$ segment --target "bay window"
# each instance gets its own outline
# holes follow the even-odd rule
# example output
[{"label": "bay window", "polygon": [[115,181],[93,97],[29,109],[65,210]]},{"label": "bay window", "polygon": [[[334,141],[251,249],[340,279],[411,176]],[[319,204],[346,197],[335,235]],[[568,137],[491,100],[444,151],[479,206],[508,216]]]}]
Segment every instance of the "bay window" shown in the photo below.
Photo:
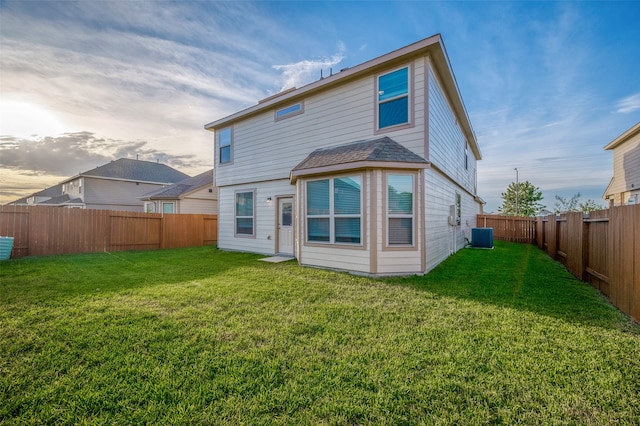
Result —
[{"label": "bay window", "polygon": [[361,177],[356,175],[308,181],[306,185],[306,207],[307,241],[310,242],[352,244],[360,244],[362,240],[362,196]]}]

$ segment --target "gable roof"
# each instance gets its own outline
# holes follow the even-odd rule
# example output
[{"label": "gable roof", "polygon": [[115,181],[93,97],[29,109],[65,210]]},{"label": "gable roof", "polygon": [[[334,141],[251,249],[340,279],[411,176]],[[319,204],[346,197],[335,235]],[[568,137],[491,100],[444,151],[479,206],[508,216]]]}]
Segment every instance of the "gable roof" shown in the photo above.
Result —
[{"label": "gable roof", "polygon": [[145,200],[158,199],[176,199],[180,198],[186,194],[206,186],[214,187],[213,180],[213,168],[196,176],[189,178],[183,180],[168,186],[149,192],[137,198]]},{"label": "gable roof", "polygon": [[353,67],[347,68],[330,76],[316,81],[302,87],[289,89],[262,100],[255,105],[218,120],[208,123],[203,127],[207,130],[213,131],[217,128],[229,126],[238,121],[259,113],[292,103],[297,100],[318,92],[323,91],[365,76],[387,67],[392,63],[396,63],[408,60],[413,57],[428,54],[439,77],[457,118],[460,126],[476,158],[481,159],[481,152],[452,69],[441,35],[436,34],[429,37]]},{"label": "gable roof", "polygon": [[291,170],[291,175],[292,184],[299,176],[362,168],[395,168],[416,169],[430,167],[428,161],[388,137],[384,136],[380,138],[354,142],[334,147],[317,149],[310,154]]},{"label": "gable roof", "polygon": [[122,158],[111,162],[62,181],[61,183],[69,182],[81,176],[134,181],[139,182],[162,183],[174,183],[189,177],[189,176],[164,164],[152,162]]},{"label": "gable roof", "polygon": [[629,140],[636,135],[640,133],[640,121],[637,124],[633,126],[603,148],[606,150],[610,150],[615,148],[620,145]]}]

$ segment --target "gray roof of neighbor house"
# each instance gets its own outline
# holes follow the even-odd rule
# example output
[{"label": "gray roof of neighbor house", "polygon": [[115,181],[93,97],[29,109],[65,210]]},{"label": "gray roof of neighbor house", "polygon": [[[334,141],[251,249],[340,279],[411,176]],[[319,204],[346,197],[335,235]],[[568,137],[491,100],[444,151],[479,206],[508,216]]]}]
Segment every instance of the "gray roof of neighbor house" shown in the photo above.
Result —
[{"label": "gray roof of neighbor house", "polygon": [[83,199],[77,198],[71,198],[68,194],[64,194],[39,203],[38,205],[70,205],[75,204],[80,205],[84,205]]},{"label": "gray roof of neighbor house", "polygon": [[73,180],[80,176],[127,180],[141,182],[166,183],[174,183],[188,178],[189,176],[164,164],[153,162],[122,158],[87,171],[75,176],[67,179],[62,182],[63,183]]},{"label": "gray roof of neighbor house", "polygon": [[213,168],[194,177],[188,178],[173,184],[150,192],[143,195],[137,198],[145,200],[156,199],[177,199],[185,194],[207,185],[213,187]]},{"label": "gray roof of neighbor house", "polygon": [[402,163],[406,165],[412,164],[417,168],[424,168],[430,165],[428,161],[388,137],[384,136],[376,139],[360,141],[334,147],[318,149],[309,154],[305,159],[292,169],[292,176],[304,175],[307,170],[314,169],[320,172],[324,169],[347,164],[357,167],[371,167],[376,165],[382,166],[378,163]]},{"label": "gray roof of neighbor house", "polygon": [[58,184],[51,187],[49,187],[37,192],[21,198],[13,201],[6,205],[10,205],[27,204],[28,199],[31,197],[57,197],[62,195],[62,184]]}]

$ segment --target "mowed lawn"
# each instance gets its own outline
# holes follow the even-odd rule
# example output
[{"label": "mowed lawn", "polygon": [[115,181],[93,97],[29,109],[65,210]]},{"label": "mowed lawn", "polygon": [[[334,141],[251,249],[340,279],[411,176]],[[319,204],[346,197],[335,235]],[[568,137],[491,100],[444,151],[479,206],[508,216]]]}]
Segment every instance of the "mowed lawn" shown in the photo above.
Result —
[{"label": "mowed lawn", "polygon": [[533,246],[497,242],[495,250],[461,250],[425,277],[374,279],[302,267],[293,262],[274,264],[257,261],[262,256],[218,251],[211,247],[158,251],[40,257],[0,262],[0,424],[394,424],[640,424],[640,328],[614,308],[593,288],[572,278],[564,268]]}]

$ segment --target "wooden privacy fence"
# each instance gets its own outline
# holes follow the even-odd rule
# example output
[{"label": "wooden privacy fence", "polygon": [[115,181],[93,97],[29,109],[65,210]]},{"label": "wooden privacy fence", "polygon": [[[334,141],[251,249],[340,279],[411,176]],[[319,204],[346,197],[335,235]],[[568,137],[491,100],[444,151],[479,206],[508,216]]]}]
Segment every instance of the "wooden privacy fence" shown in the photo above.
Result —
[{"label": "wooden privacy fence", "polygon": [[71,253],[107,252],[126,250],[144,250],[209,245],[214,245],[217,241],[217,215],[142,213],[124,211],[71,209],[50,207],[0,206],[0,235],[15,237],[11,256],[15,258],[19,257]]},{"label": "wooden privacy fence", "polygon": [[535,218],[528,217],[510,216],[478,215],[477,220],[477,227],[493,228],[493,235],[494,239],[514,242],[527,243],[532,244],[536,237],[536,222]]},{"label": "wooden privacy fence", "polygon": [[580,212],[533,218],[519,218],[533,226],[535,236],[528,242],[530,229],[526,225],[518,226],[521,222],[506,216],[493,216],[477,215],[477,226],[482,227],[486,216],[488,227],[494,227],[494,239],[535,243],[553,258],[563,263],[573,275],[597,288],[610,299],[613,304],[636,320],[640,322],[640,205],[613,207],[607,210],[592,212],[587,216]]}]

